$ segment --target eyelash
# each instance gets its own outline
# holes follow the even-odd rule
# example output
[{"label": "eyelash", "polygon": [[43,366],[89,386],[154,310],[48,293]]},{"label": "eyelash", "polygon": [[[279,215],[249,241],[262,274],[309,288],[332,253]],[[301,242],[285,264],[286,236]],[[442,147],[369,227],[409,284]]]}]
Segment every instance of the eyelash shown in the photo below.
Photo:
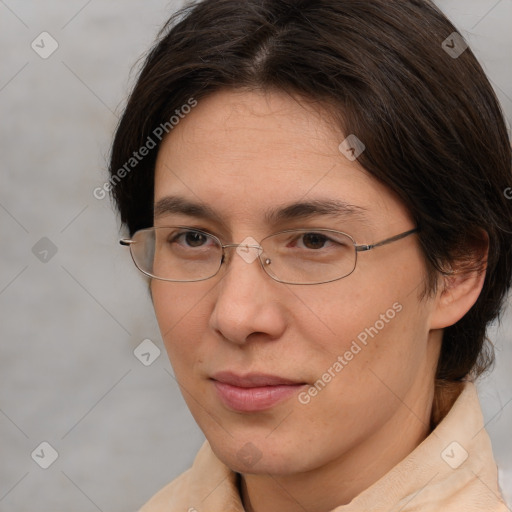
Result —
[{"label": "eyelash", "polygon": [[208,234],[213,235],[222,240],[221,235],[215,230],[202,225],[198,225],[190,224],[188,225],[180,225],[183,229],[188,230],[195,230],[204,232]]}]

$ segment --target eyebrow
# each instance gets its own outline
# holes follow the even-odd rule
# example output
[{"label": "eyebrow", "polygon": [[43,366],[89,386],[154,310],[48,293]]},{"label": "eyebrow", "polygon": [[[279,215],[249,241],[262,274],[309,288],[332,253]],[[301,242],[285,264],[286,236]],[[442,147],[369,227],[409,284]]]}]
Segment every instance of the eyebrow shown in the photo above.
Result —
[{"label": "eyebrow", "polygon": [[360,220],[367,221],[367,216],[365,215],[366,209],[362,207],[350,204],[344,201],[331,199],[316,199],[308,201],[301,201],[270,210],[264,215],[269,224],[275,223],[276,224],[283,221],[297,219],[307,219],[318,216],[330,216],[338,219],[345,220],[349,218],[354,218]]},{"label": "eyebrow", "polygon": [[201,202],[194,202],[179,196],[166,196],[154,204],[154,217],[157,218],[169,214],[180,214],[192,217],[221,221],[220,216],[211,208],[207,205]]},{"label": "eyebrow", "polygon": [[[328,199],[315,199],[307,201],[302,201],[280,206],[267,210],[264,215],[265,221],[270,225],[275,225],[290,220],[304,220],[319,216],[328,216],[343,220],[354,219],[369,223],[366,213],[366,209],[360,206],[350,204],[344,201],[327,198]],[[155,218],[161,217],[167,214],[179,214],[223,223],[221,216],[209,206],[202,202],[192,201],[180,196],[166,196],[154,204],[154,214]]]}]

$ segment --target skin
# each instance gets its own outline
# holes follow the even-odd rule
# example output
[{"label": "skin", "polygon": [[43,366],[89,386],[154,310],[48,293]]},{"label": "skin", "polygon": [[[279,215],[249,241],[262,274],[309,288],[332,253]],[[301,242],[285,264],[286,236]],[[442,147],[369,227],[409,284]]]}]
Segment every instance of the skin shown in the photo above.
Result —
[{"label": "skin", "polygon": [[[228,261],[214,278],[196,283],[175,283],[153,280],[151,286],[154,307],[166,348],[188,407],[220,460],[242,475],[241,494],[246,511],[325,511],[349,502],[412,451],[429,433],[435,371],[444,328],[460,319],[477,299],[483,282],[483,276],[452,277],[428,298],[420,298],[427,270],[415,235],[359,255],[356,268],[349,277],[317,286],[290,286],[272,280],[257,262],[247,263],[230,248]],[[155,174],[155,202],[173,194],[205,203],[217,213],[218,219],[201,219],[183,214],[178,217],[180,223],[212,232],[225,243],[241,243],[248,235],[258,240],[281,229],[311,227],[337,229],[351,234],[357,243],[373,243],[415,227],[408,213],[392,192],[367,174],[357,161],[347,160],[337,147],[345,137],[329,122],[319,106],[278,92],[220,91],[204,99],[173,130],[160,147]],[[315,397],[303,405],[296,394],[267,411],[252,413],[233,412],[221,402],[210,378],[215,372],[229,370],[242,375],[252,372],[268,373],[313,385],[350,347],[357,335],[372,325],[396,302],[403,308]],[[265,210],[301,200],[340,199],[364,209],[365,219],[322,216],[269,225],[264,218]],[[250,441],[260,459],[249,465],[236,455]],[[155,226],[169,225],[169,215],[155,216]]]}]

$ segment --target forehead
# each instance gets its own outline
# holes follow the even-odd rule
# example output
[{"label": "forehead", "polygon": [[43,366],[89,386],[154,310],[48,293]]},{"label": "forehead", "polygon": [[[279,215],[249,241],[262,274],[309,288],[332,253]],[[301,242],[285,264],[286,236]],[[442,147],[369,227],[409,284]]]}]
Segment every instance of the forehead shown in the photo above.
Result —
[{"label": "forehead", "polygon": [[356,161],[349,161],[338,148],[345,137],[321,107],[310,102],[300,102],[284,93],[221,91],[205,98],[177,125],[163,141],[158,155],[155,174],[155,205],[168,196],[178,196],[208,205],[225,218],[234,218],[241,222],[252,222],[257,218],[268,218],[267,212],[281,205],[307,201],[328,200],[343,202],[369,212],[397,215],[402,208],[392,193],[371,176]]}]

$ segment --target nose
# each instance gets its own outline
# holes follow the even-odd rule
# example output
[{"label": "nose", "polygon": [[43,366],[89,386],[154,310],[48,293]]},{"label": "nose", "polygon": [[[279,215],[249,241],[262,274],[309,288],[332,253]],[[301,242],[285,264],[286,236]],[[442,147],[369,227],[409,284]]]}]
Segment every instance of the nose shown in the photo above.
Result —
[{"label": "nose", "polygon": [[240,244],[240,246],[231,246],[225,249],[226,260],[222,272],[221,280],[211,293],[216,293],[215,304],[210,319],[210,327],[229,342],[242,345],[259,334],[259,338],[275,339],[280,337],[286,329],[286,315],[283,301],[279,299],[285,285],[278,283],[269,277],[262,268],[257,256],[259,252],[257,246]]}]

